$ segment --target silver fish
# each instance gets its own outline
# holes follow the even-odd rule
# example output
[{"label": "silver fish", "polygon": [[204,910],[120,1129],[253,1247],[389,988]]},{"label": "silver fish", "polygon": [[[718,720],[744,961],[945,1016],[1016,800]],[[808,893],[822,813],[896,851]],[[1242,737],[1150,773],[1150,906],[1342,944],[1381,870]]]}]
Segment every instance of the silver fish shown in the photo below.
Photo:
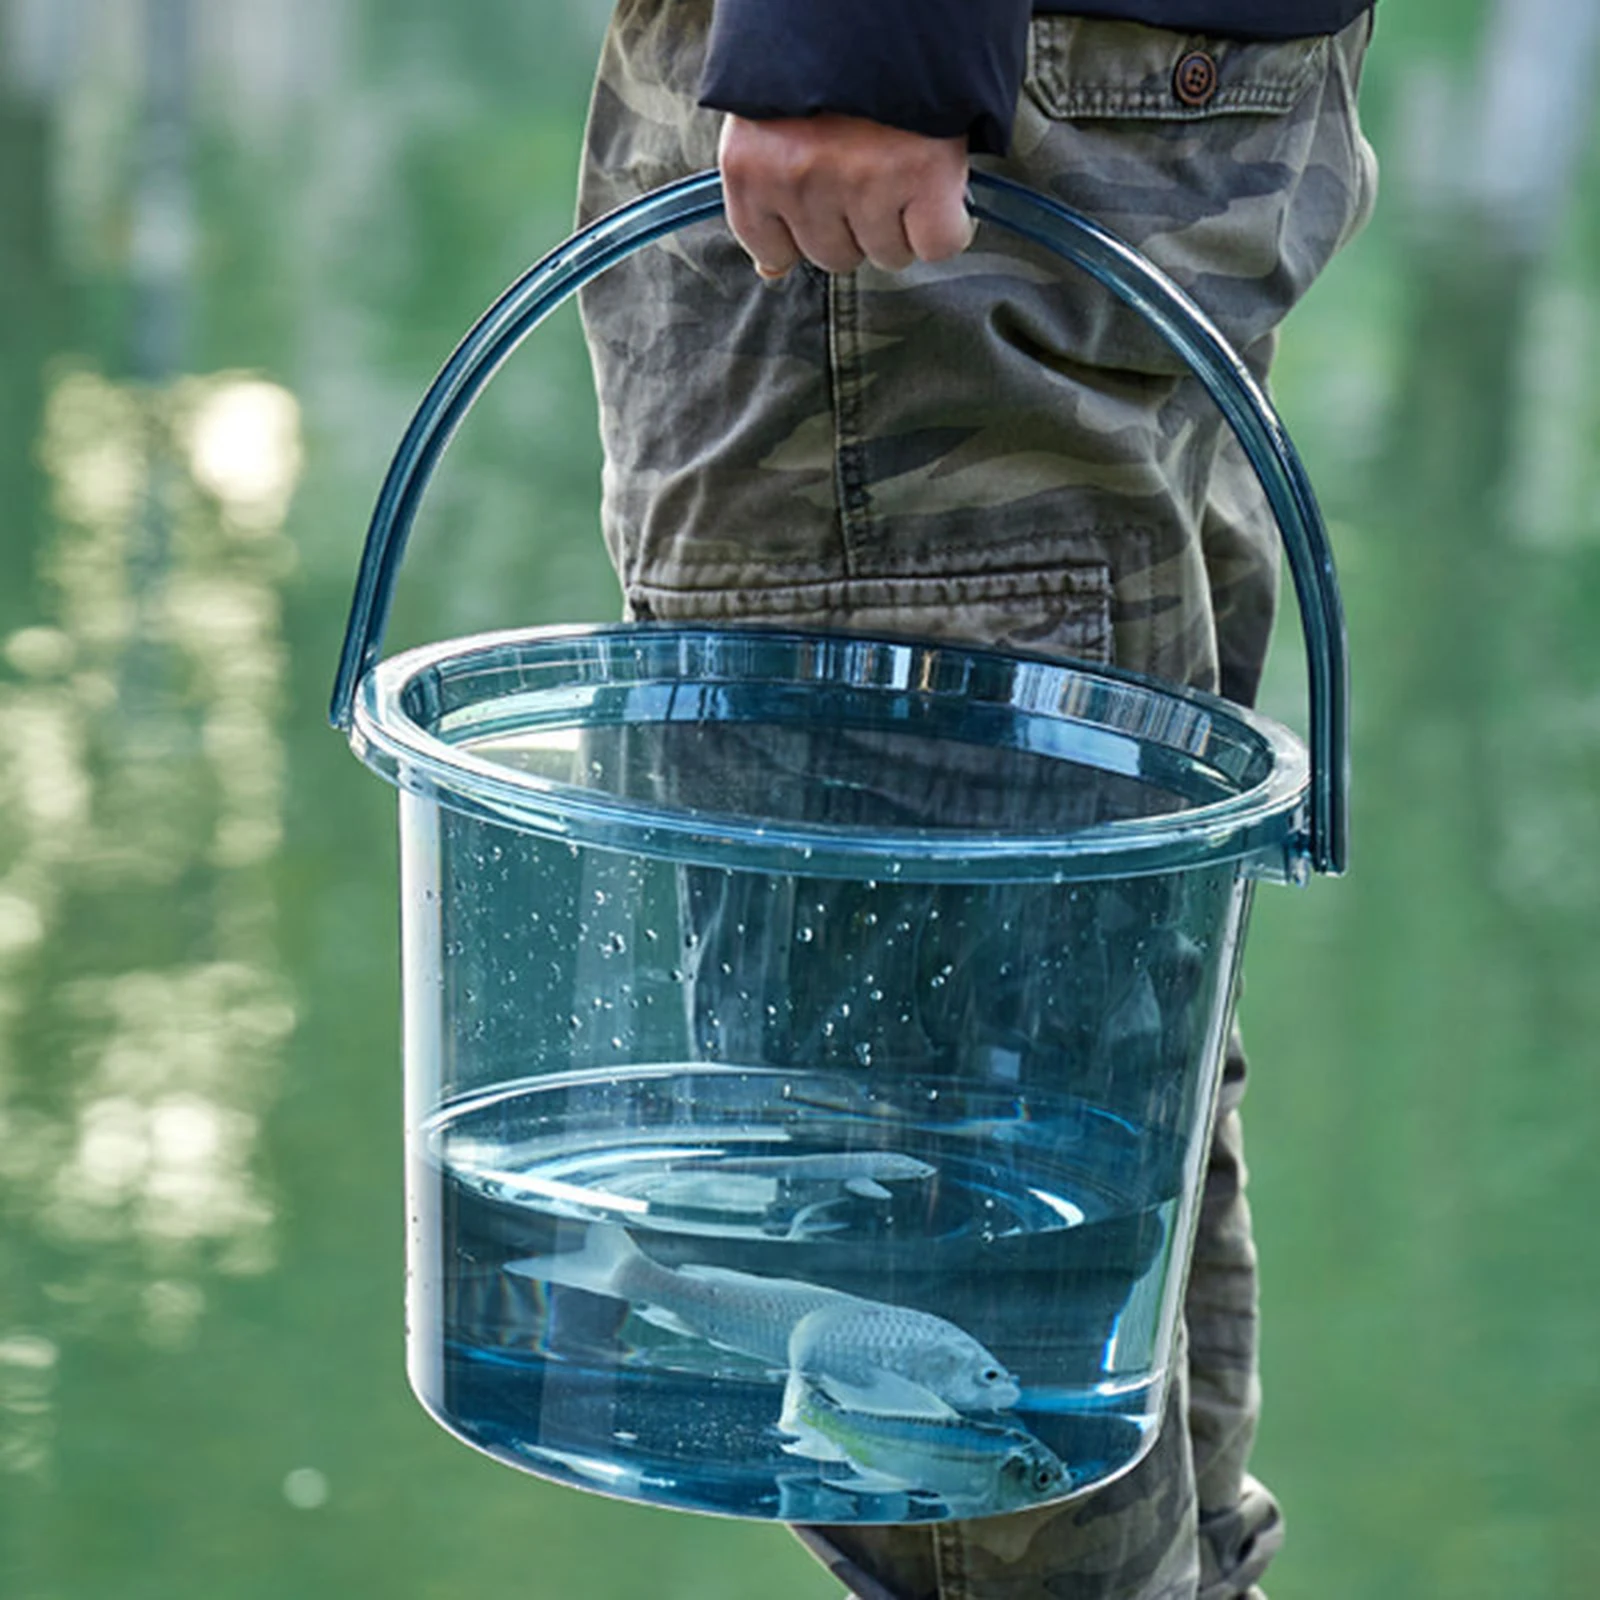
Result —
[{"label": "silver fish", "polygon": [[787,1383],[779,1428],[788,1437],[784,1451],[822,1463],[841,1463],[850,1469],[847,1476],[827,1478],[829,1487],[875,1493],[917,1493],[937,1496],[956,1515],[973,1516],[1017,1510],[1070,1492],[1072,1478],[1061,1460],[1041,1441],[1020,1426],[979,1420],[949,1410],[942,1416],[908,1416],[859,1411],[836,1403],[822,1388],[793,1372]]},{"label": "silver fish", "polygon": [[837,1403],[862,1409],[913,1415],[940,1415],[947,1410],[996,1411],[1013,1405],[1021,1393],[1015,1379],[983,1345],[949,1321],[933,1314],[852,1295],[811,1283],[701,1265],[668,1268],[650,1258],[621,1227],[591,1223],[579,1251],[512,1261],[503,1270],[518,1276],[616,1298],[642,1308],[641,1315],[717,1345],[803,1375],[826,1388]]},{"label": "silver fish", "polygon": [[717,1172],[769,1176],[787,1183],[816,1184],[833,1182],[861,1198],[885,1201],[892,1198],[887,1183],[925,1181],[935,1175],[937,1168],[922,1160],[896,1151],[862,1150],[804,1154],[791,1156],[725,1157],[716,1161]]}]

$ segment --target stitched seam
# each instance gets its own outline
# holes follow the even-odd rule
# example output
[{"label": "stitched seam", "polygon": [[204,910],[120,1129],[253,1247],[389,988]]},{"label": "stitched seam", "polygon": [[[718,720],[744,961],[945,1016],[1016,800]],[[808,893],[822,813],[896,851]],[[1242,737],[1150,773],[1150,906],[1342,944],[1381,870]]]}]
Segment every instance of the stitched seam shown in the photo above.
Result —
[{"label": "stitched seam", "polygon": [[[993,555],[1020,548],[1036,554],[1042,542],[1048,543],[1050,534],[1036,532],[1004,540],[931,543],[923,547],[928,557],[964,554]],[[674,562],[684,582],[637,579],[635,587],[665,594],[696,591],[704,586],[694,580],[694,574],[704,574],[711,585],[721,585],[731,563],[724,561]],[[1015,569],[985,567],[972,572],[899,574],[891,573],[849,573],[850,578],[860,577],[868,581],[919,581],[966,577],[999,578],[1013,571],[1020,572],[1036,569],[1039,563],[1035,559],[1028,567]],[[1149,529],[1140,523],[1095,526],[1092,536],[1107,541],[1150,539]],[[817,566],[816,556],[792,559],[762,559],[760,565],[765,570],[800,569]],[[1069,569],[1108,565],[1100,556],[1082,558],[1060,557],[1060,564]],[[814,583],[839,582],[835,579],[807,580]]]},{"label": "stitched seam", "polygon": [[955,1522],[934,1523],[932,1531],[939,1600],[968,1600],[969,1593],[967,1577],[964,1540],[959,1523]]},{"label": "stitched seam", "polygon": [[871,502],[862,437],[862,397],[864,381],[859,333],[859,299],[854,275],[829,275],[827,297],[830,373],[834,393],[836,493],[846,575],[854,575],[857,550],[865,539],[871,515]]},{"label": "stitched seam", "polygon": [[1085,118],[1132,115],[1166,121],[1200,121],[1223,114],[1277,114],[1291,109],[1303,91],[1302,85],[1287,83],[1281,86],[1256,85],[1219,90],[1203,107],[1185,107],[1169,94],[1152,91],[1129,90],[1120,86],[1079,84],[1070,90],[1058,89],[1050,94],[1050,111],[1061,118]]},{"label": "stitched seam", "polygon": [[[741,607],[767,603],[800,604],[810,595],[818,606],[825,606],[830,599],[851,595],[859,597],[878,591],[900,603],[916,603],[909,598],[917,590],[927,590],[931,600],[946,597],[953,586],[972,599],[996,598],[1021,599],[1072,595],[1094,597],[1112,593],[1110,564],[1090,562],[1045,572],[954,574],[943,577],[823,579],[810,582],[740,589],[736,598]],[[629,586],[629,596],[665,600],[712,596],[732,598],[725,585],[717,584],[707,588],[669,588],[641,583]]]}]

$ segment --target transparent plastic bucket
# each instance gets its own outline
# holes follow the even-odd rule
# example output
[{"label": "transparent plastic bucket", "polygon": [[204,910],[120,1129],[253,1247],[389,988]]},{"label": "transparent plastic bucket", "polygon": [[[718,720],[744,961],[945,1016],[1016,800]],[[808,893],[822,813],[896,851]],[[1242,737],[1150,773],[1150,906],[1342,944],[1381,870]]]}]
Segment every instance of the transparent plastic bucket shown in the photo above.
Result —
[{"label": "transparent plastic bucket", "polygon": [[812,1523],[899,1522],[999,1513],[1083,1493],[1128,1469],[1152,1443],[1166,1393],[1221,1057],[1253,883],[1343,864],[1344,634],[1322,527],[1297,460],[1257,389],[1202,316],[1143,262],[1081,218],[998,179],[977,179],[976,207],[1084,267],[1168,334],[1225,407],[1279,516],[1306,619],[1314,761],[1291,733],[1223,701],[1101,668],[911,640],[647,624],[512,632],[436,644],[378,663],[378,641],[410,519],[440,449],[496,364],[553,305],[623,253],[719,207],[710,175],[649,197],[571,240],[506,293],[446,366],[397,455],[370,533],[333,711],[361,758],[400,789],[411,1383],[440,1422],[495,1458],[560,1481],[669,1507]]}]

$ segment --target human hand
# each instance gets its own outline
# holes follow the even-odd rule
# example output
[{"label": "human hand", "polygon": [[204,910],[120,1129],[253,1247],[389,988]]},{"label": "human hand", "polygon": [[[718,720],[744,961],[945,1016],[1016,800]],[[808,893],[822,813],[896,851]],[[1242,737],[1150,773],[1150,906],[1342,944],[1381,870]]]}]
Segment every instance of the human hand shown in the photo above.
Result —
[{"label": "human hand", "polygon": [[832,273],[851,272],[865,260],[894,272],[917,260],[938,261],[960,253],[971,241],[975,227],[965,207],[967,143],[964,137],[934,138],[849,115],[823,115],[757,121],[728,115],[721,135],[720,160],[730,227],[764,279],[778,280],[803,258]]}]

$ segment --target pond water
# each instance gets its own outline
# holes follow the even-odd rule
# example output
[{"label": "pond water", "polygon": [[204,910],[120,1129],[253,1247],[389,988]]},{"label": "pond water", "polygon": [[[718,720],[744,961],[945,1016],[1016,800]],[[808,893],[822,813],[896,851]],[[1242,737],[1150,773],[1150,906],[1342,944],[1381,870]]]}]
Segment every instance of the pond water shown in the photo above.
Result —
[{"label": "pond water", "polygon": [[[535,1481],[474,1455],[431,1424],[404,1388],[393,794],[355,765],[322,716],[365,516],[389,451],[435,365],[493,292],[564,231],[600,4],[436,6],[416,0],[6,0],[0,7],[0,1376],[0,1594],[22,1600],[517,1593],[722,1600],[834,1596],[838,1587],[778,1530],[649,1512]],[[1248,1115],[1265,1295],[1266,1418],[1256,1466],[1287,1502],[1291,1541],[1270,1582],[1274,1600],[1346,1594],[1579,1600],[1600,1567],[1590,1459],[1600,1431],[1600,1166],[1600,912],[1600,176],[1588,136],[1594,5],[1412,2],[1385,10],[1364,101],[1387,174],[1377,219],[1290,324],[1276,387],[1331,516],[1350,613],[1355,681],[1355,849],[1348,879],[1258,897],[1244,1014],[1255,1070]],[[419,528],[392,634],[396,644],[515,622],[610,618],[618,601],[595,534],[597,454],[585,363],[570,321],[510,366],[453,450]],[[1533,102],[1518,102],[1519,18],[1561,15],[1571,51],[1541,54]],[[1277,649],[1267,708],[1298,724],[1304,685],[1291,630]]]}]

